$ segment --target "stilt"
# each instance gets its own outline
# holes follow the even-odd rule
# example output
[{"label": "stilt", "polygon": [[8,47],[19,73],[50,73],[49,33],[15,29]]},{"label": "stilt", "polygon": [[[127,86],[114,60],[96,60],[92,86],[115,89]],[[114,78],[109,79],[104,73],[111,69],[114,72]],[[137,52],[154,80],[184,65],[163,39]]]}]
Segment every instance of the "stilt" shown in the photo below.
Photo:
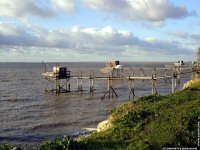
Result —
[{"label": "stilt", "polygon": [[175,73],[174,72],[174,68],[172,66],[172,93],[176,92],[175,91],[174,84]]},{"label": "stilt", "polygon": [[93,96],[94,90],[94,73],[91,74],[91,71],[90,74],[90,92]]},{"label": "stilt", "polygon": [[[143,68],[140,69],[141,73],[141,77],[145,77],[144,70]],[[144,82],[144,80],[141,81]]]},{"label": "stilt", "polygon": [[129,83],[130,81],[129,90],[129,100],[131,100],[131,96],[132,96],[132,100],[136,99],[135,98],[135,91],[134,84],[134,80],[130,80],[130,75],[129,77]]},{"label": "stilt", "polygon": [[178,71],[177,76],[177,80],[176,78],[177,82],[177,85],[180,85],[181,74],[181,70],[180,66],[178,66],[178,70],[176,71]]},{"label": "stilt", "polygon": [[109,99],[110,97],[110,76],[109,76],[108,80],[107,83],[108,81],[107,87],[107,91],[109,95]]},{"label": "stilt", "polygon": [[155,65],[152,71],[152,95],[157,95],[156,84],[156,68]]},{"label": "stilt", "polygon": [[165,79],[165,83],[167,83],[167,68],[165,66],[165,72],[164,73]]},{"label": "stilt", "polygon": [[111,82],[110,76],[108,77],[107,86],[107,91],[106,91],[101,99],[102,101],[104,99],[107,94],[108,94],[108,95],[110,99],[111,93],[112,91],[113,95],[115,95],[117,97],[119,96],[117,94],[111,85],[110,80]]},{"label": "stilt", "polygon": [[70,83],[68,83],[68,92],[71,92],[70,85]]}]

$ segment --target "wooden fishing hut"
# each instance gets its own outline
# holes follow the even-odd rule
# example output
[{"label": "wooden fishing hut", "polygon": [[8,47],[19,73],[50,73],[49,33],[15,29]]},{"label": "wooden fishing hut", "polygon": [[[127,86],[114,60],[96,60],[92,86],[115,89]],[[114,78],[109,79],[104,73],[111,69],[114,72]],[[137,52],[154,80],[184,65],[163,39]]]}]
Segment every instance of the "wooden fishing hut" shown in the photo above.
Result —
[{"label": "wooden fishing hut", "polygon": [[102,73],[108,73],[110,77],[115,78],[123,78],[123,67],[124,66],[120,65],[120,61],[116,60],[112,60],[114,61],[111,61],[105,65],[107,66],[103,68],[100,70]]},{"label": "wooden fishing hut", "polygon": [[46,72],[42,74],[45,77],[46,81],[45,87],[46,89],[44,90],[49,91],[55,91],[57,93],[63,93],[70,92],[70,85],[69,81],[70,77],[70,71],[66,69],[68,68],[66,67],[61,67],[59,64],[55,64],[57,65],[53,67],[52,72]]}]

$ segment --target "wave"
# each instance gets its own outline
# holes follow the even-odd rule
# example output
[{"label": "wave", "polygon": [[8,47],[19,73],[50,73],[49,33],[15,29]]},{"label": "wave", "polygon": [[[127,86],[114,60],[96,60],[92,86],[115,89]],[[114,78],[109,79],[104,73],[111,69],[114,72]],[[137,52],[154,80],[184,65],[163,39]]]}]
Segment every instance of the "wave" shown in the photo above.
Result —
[{"label": "wave", "polygon": [[[25,98],[16,98],[18,99],[14,98],[10,98],[8,99],[4,99],[0,101],[14,102],[20,102],[31,101],[33,99]],[[4,97],[8,97],[6,96],[1,96]]]},{"label": "wave", "polygon": [[58,123],[54,123],[44,124],[36,125],[31,127],[30,126],[28,130],[30,131],[39,130],[47,129],[50,130],[55,128],[55,129],[59,127],[60,129],[60,127],[73,126],[71,125],[79,123],[77,122],[73,122],[65,123],[62,122]]}]

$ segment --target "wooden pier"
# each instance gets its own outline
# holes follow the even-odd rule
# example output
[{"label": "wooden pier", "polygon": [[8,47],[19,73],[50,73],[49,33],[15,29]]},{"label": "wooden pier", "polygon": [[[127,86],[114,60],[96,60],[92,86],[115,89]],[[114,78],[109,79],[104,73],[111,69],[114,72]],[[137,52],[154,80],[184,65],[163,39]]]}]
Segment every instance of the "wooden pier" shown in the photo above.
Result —
[{"label": "wooden pier", "polygon": [[[79,71],[78,70],[76,74],[70,74],[72,73],[66,69],[68,68],[64,67],[59,67],[57,64],[57,68],[56,70],[55,68],[53,72],[47,72],[43,73],[44,78],[45,76],[46,82],[46,91],[55,91],[56,93],[60,93],[64,92],[67,93],[72,92],[71,88],[70,90],[71,84],[70,80],[76,80],[77,84],[77,88],[74,92],[82,93],[83,91],[83,80],[87,80],[88,83],[89,81],[89,92],[92,96],[94,94],[95,86],[95,81],[100,80],[107,81],[106,85],[105,86],[106,88],[104,93],[102,97],[101,96],[102,101],[107,95],[109,98],[114,97],[118,97],[118,95],[112,82],[113,81],[117,80],[118,81],[122,81],[120,80],[126,81],[129,92],[129,99],[134,99],[135,95],[135,81],[139,80],[143,81],[141,82],[147,81],[151,82],[152,90],[151,94],[153,95],[157,95],[158,94],[157,87],[157,83],[159,80],[163,80],[166,84],[171,84],[171,89],[172,93],[176,91],[177,87],[180,83],[181,79],[182,76],[187,75],[191,75],[191,78],[194,78],[199,75],[200,71],[199,64],[182,65],[184,66],[167,65],[164,67],[160,68],[155,66],[156,67],[150,68],[123,68],[123,72],[122,70],[118,71],[116,71],[118,75],[116,76],[113,72],[108,74],[106,74],[103,76],[96,76],[92,71],[87,75],[83,76],[83,71]],[[51,87],[48,90],[47,87]],[[136,73],[138,74],[140,75],[136,75]]]}]

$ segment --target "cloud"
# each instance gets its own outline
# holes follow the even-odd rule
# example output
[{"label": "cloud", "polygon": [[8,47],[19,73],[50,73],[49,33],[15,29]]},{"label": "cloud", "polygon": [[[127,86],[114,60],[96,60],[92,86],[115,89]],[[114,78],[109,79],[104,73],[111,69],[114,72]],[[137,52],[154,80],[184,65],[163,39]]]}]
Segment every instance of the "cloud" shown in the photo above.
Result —
[{"label": "cloud", "polygon": [[38,17],[43,18],[51,17],[55,15],[55,13],[52,8],[51,8],[47,5],[45,1],[37,0],[11,0],[13,1],[5,0],[0,0],[0,16],[17,17],[22,18],[30,16],[34,16]]},{"label": "cloud", "polygon": [[97,10],[107,12],[111,12],[129,20],[136,21],[148,21],[157,22],[164,21],[167,19],[176,19],[183,18],[188,16],[192,16],[196,15],[196,11],[190,12],[189,12],[185,6],[176,6],[171,2],[168,0],[108,0],[83,0],[84,4],[89,7]]},{"label": "cloud", "polygon": [[170,35],[180,38],[184,39],[188,39],[190,35],[186,32],[184,31],[177,31],[173,32],[167,32],[168,35]]},{"label": "cloud", "polygon": [[200,33],[196,33],[198,34],[193,34],[192,33],[191,38],[197,41],[200,41]]},{"label": "cloud", "polygon": [[164,26],[165,24],[165,22],[163,21],[160,21],[156,22],[142,22],[141,25],[143,27],[149,29],[159,28]]},{"label": "cloud", "polygon": [[23,49],[19,47],[26,47],[24,54],[28,53],[28,47],[33,47],[39,49],[49,49],[53,53],[61,53],[66,52],[75,53],[81,55],[90,55],[101,57],[109,57],[107,56],[119,57],[126,56],[129,52],[130,56],[137,53],[138,58],[148,57],[153,55],[155,57],[159,55],[165,56],[163,57],[180,54],[185,55],[189,55],[192,53],[189,49],[181,47],[178,42],[168,41],[164,41],[158,40],[154,38],[141,39],[133,34],[132,32],[113,29],[110,25],[100,29],[94,28],[87,28],[76,26],[66,29],[59,29],[51,30],[37,26],[15,26],[14,24],[6,23],[0,23],[0,46],[5,46],[17,47],[14,52],[17,53],[23,54]]},{"label": "cloud", "polygon": [[124,19],[134,21],[144,21],[153,22],[155,23],[150,25],[153,27],[160,27],[164,25],[164,21],[168,19],[177,19],[196,15],[196,11],[189,12],[186,6],[178,6],[174,5],[171,1],[167,0],[11,0],[13,1],[5,0],[0,0],[0,16],[16,17],[24,19],[30,16],[35,16],[41,18],[47,18],[55,16],[59,12],[57,11],[61,10],[66,13],[70,13],[75,11],[78,4],[82,5],[83,3],[88,7],[96,10],[110,13],[115,16],[119,16]]},{"label": "cloud", "polygon": [[68,13],[69,12],[74,12],[75,10],[75,0],[51,0],[52,4],[53,5],[55,9],[60,9]]}]

